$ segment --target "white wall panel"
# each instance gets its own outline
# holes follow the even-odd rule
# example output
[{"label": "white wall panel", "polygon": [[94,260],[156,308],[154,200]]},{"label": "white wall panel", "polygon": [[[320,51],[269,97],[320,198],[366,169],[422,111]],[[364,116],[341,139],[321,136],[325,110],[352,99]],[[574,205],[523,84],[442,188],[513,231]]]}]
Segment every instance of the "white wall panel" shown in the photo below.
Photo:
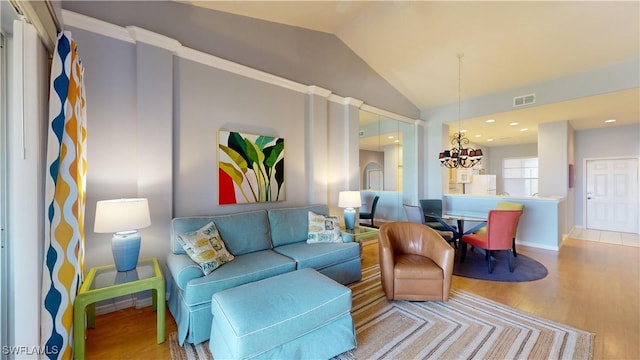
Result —
[{"label": "white wall panel", "polygon": [[[10,211],[8,215],[9,286],[10,344],[32,347],[40,344],[40,309],[44,232],[44,178],[46,138],[48,73],[47,66],[47,53],[32,25],[16,20],[14,24],[14,34],[11,51],[11,89],[9,98],[8,145],[8,180],[9,196],[8,200]],[[24,358],[28,354],[21,354],[19,358]]]}]

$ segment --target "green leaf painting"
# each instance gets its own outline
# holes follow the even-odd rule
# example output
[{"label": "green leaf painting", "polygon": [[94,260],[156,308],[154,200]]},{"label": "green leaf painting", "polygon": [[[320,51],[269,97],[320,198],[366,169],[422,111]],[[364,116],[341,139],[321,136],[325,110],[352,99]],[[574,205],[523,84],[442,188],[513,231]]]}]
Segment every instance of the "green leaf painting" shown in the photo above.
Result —
[{"label": "green leaf painting", "polygon": [[219,204],[233,204],[283,201],[285,196],[284,187],[285,183],[284,172],[284,139],[278,137],[257,135],[221,130],[220,129],[218,142],[219,152],[218,164],[219,184]]}]

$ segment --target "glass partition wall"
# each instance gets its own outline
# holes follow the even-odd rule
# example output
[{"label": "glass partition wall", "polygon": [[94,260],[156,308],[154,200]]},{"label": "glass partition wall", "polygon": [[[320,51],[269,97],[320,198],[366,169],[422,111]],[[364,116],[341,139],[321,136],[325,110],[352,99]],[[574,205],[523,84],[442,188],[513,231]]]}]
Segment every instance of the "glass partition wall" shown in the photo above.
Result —
[{"label": "glass partition wall", "polygon": [[362,198],[362,204],[361,211],[370,212],[374,196],[380,196],[375,213],[375,225],[379,226],[382,222],[393,221],[401,221],[406,219],[402,205],[417,197],[417,163],[416,159],[417,149],[415,130],[415,124],[365,110],[360,110],[359,117],[359,149],[360,183]]}]

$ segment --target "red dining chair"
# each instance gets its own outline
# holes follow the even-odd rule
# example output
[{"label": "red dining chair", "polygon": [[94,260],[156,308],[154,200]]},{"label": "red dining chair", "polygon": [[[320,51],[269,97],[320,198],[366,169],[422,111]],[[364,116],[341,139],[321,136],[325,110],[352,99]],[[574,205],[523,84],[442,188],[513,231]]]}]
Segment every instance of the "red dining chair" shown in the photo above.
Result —
[{"label": "red dining chair", "polygon": [[[488,272],[493,273],[491,251],[500,250],[506,250],[509,252],[507,258],[510,273],[514,271],[512,261],[513,253],[512,249],[513,235],[516,231],[522,211],[512,210],[490,210],[487,222],[487,232],[484,234],[466,234],[462,236],[463,246],[469,244],[477,248],[481,248],[486,250],[486,257],[488,264]],[[465,260],[463,255],[460,262]]]},{"label": "red dining chair", "polygon": [[[513,210],[524,211],[524,204],[511,202],[506,202],[502,201],[497,203],[496,210]],[[515,241],[516,237],[516,233],[514,231],[513,237],[512,248],[514,257],[517,257],[516,245]],[[482,233],[486,233],[486,226],[482,226],[476,229],[478,230],[472,230],[468,232],[471,232],[480,234]]]}]

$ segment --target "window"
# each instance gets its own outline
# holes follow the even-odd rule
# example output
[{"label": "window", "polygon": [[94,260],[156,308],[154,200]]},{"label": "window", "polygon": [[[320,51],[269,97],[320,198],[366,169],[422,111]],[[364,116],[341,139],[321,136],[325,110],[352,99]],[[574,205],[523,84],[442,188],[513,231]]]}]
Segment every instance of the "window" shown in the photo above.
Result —
[{"label": "window", "polygon": [[503,178],[503,191],[513,196],[532,196],[538,192],[538,157],[531,157],[529,158],[505,158],[503,161],[503,170],[502,174]]}]

